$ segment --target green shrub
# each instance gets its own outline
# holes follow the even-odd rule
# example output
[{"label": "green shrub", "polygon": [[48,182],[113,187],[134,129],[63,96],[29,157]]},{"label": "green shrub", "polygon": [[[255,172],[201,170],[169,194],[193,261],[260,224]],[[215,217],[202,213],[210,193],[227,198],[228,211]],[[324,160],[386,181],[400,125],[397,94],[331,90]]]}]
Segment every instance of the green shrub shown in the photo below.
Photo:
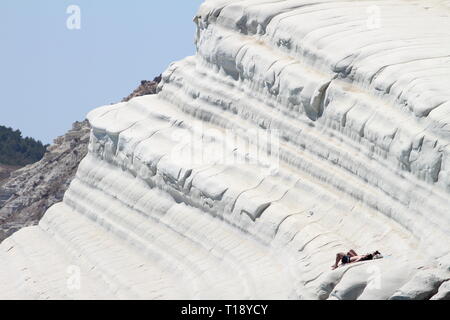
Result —
[{"label": "green shrub", "polygon": [[42,159],[47,146],[42,144],[41,142],[29,137],[23,138],[20,130],[15,130],[0,125],[0,163],[5,165],[22,166],[36,162]]}]

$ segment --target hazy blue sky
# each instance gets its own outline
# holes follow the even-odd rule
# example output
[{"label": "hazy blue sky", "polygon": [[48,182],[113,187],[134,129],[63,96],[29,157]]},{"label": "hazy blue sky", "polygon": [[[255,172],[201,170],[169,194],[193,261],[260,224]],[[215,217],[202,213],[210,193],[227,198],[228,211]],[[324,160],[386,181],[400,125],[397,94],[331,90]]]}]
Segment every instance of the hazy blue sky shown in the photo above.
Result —
[{"label": "hazy blue sky", "polygon": [[[202,0],[38,0],[0,0],[0,124],[20,129],[24,135],[40,139],[46,144],[67,131],[75,120],[83,120],[87,112],[100,105],[117,102],[130,93],[144,79],[152,79],[166,69],[169,63],[195,53],[194,42],[195,25],[192,20]],[[71,30],[67,28],[67,8],[71,5],[77,5],[81,10],[81,30]]]}]

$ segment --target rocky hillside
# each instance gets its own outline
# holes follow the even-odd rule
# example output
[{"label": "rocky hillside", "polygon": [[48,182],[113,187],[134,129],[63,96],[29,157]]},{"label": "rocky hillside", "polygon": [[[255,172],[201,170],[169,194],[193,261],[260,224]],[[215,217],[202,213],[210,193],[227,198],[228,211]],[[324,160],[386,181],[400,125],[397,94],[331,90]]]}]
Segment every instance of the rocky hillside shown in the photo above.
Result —
[{"label": "rocky hillside", "polygon": [[[54,144],[47,148],[47,151],[41,161],[32,164],[15,171],[18,167],[0,165],[0,242],[23,227],[37,224],[47,209],[56,203],[60,202],[74,177],[80,162],[87,154],[90,132],[90,126],[88,120],[75,123],[70,131],[54,140]],[[161,78],[157,77],[152,81],[143,80],[138,88],[122,101],[127,101],[135,97],[154,93]]]},{"label": "rocky hillside", "polygon": [[73,123],[73,128],[65,135],[55,139],[54,144],[48,148],[42,160],[18,170],[12,173],[10,178],[0,188],[0,240],[2,240],[21,228],[27,226],[36,224],[48,208],[55,203],[62,201],[63,196],[76,172],[79,162],[83,159],[87,152],[87,145],[89,141],[90,126],[87,120],[80,122]]},{"label": "rocky hillside", "polygon": [[0,186],[10,177],[11,173],[20,168],[21,167],[5,165],[0,164]]}]

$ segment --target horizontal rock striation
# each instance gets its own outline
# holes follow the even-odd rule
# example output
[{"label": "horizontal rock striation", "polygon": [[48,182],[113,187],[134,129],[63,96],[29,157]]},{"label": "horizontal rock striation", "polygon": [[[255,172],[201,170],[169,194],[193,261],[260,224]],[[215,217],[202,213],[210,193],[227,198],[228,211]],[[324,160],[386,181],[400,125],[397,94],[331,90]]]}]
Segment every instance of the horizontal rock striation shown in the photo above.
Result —
[{"label": "horizontal rock striation", "polygon": [[20,167],[5,165],[0,164],[0,186],[4,184],[14,171],[18,170]]},{"label": "horizontal rock striation", "polygon": [[[450,155],[449,142],[450,92],[447,85],[450,79],[450,10],[446,1],[399,1],[217,0],[204,2],[195,19],[197,55],[172,64],[162,76],[157,95],[141,97],[94,110],[87,116],[92,127],[89,150],[62,202],[49,209],[38,226],[22,229],[0,245],[0,297],[56,298],[247,299],[448,299],[450,287]],[[329,270],[336,252],[352,249],[361,252],[379,249],[385,257]]]}]

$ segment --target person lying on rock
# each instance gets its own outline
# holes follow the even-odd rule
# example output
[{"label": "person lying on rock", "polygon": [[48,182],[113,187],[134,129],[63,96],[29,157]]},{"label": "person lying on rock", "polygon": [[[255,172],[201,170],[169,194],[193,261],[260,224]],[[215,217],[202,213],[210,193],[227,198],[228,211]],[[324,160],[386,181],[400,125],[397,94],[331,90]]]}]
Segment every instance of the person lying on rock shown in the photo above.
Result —
[{"label": "person lying on rock", "polygon": [[372,253],[367,254],[363,255],[359,255],[352,249],[346,254],[341,252],[336,255],[336,260],[335,264],[331,266],[333,270],[337,268],[340,261],[343,263],[341,265],[358,262],[376,259],[382,257],[379,251],[378,250]]}]

